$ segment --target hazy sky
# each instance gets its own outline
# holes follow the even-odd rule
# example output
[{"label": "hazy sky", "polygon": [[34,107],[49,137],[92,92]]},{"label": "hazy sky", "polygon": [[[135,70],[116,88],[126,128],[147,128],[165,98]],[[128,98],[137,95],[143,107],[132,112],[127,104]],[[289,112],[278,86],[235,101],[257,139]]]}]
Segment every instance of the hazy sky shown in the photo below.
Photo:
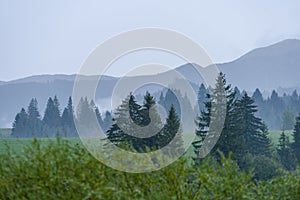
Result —
[{"label": "hazy sky", "polygon": [[[0,48],[1,68],[0,79],[5,81],[36,74],[52,74],[59,73],[72,74],[78,72],[80,66],[89,53],[100,43],[114,35],[128,30],[145,27],[158,27],[172,29],[183,33],[192,38],[205,48],[214,62],[225,62],[235,59],[253,48],[268,45],[289,38],[300,38],[300,1],[265,0],[237,1],[230,0],[218,1],[188,1],[160,0],[142,1],[138,0],[132,1],[78,1],[72,0],[68,1],[56,0],[46,1],[0,0]],[[120,65],[110,72],[118,76],[120,69]],[[181,64],[175,58],[170,64]],[[155,56],[159,60],[163,55]],[[152,55],[145,59],[151,60]]]}]

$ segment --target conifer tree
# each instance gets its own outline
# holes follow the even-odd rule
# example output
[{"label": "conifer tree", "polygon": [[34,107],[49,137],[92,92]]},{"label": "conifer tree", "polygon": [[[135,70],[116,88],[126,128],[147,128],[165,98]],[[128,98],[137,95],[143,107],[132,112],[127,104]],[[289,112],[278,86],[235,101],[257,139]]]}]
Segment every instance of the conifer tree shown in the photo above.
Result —
[{"label": "conifer tree", "polygon": [[76,119],[75,117],[76,123],[76,127],[81,134],[84,135],[88,136],[95,135],[95,136],[98,135],[98,131],[99,129],[98,124],[98,120],[96,114],[95,116],[95,111],[96,107],[94,101],[92,100],[91,99],[90,103],[87,97],[83,98],[81,98],[78,104],[76,111]]},{"label": "conifer tree", "polygon": [[293,138],[292,148],[296,158],[298,165],[300,165],[300,112],[299,114],[296,118],[296,123],[294,127]]},{"label": "conifer tree", "polygon": [[[202,111],[200,115],[196,120],[198,127],[196,133],[199,139],[193,143],[196,155],[199,155],[199,151],[203,144],[209,130],[214,135],[215,130],[222,129],[221,134],[216,143],[210,154],[218,159],[218,155],[217,150],[222,151],[225,155],[229,155],[229,152],[233,152],[236,160],[238,160],[244,155],[245,151],[245,143],[239,122],[240,120],[237,114],[236,109],[236,101],[235,92],[231,90],[231,86],[226,84],[225,74],[220,73],[217,79],[216,85],[211,94],[206,94],[209,101],[205,103],[205,110],[207,111]],[[196,165],[200,159],[195,158]],[[209,138],[207,144],[211,143]],[[225,121],[222,121],[224,117],[225,117]],[[211,140],[215,140],[214,136]],[[222,125],[224,127],[217,127]],[[226,113],[222,112],[226,111]]]},{"label": "conifer tree", "polygon": [[33,98],[30,102],[30,103],[27,110],[28,116],[28,120],[27,127],[31,132],[33,135],[31,136],[40,137],[42,136],[42,123],[39,111],[38,110],[38,104],[37,99]]},{"label": "conifer tree", "polygon": [[66,108],[64,110],[62,116],[62,126],[64,130],[67,134],[67,136],[73,137],[78,135],[77,134],[77,133],[74,120],[74,112],[72,99],[73,98],[69,97],[68,104]]},{"label": "conifer tree", "polygon": [[48,100],[47,105],[44,116],[43,121],[44,125],[45,124],[47,132],[47,135],[51,137],[55,137],[57,133],[59,133],[61,126],[61,118],[59,108],[59,103],[57,98],[55,95],[55,101],[50,97]]},{"label": "conifer tree", "polygon": [[173,156],[181,155],[184,151],[182,136],[182,133],[180,133],[180,120],[173,105],[171,105],[171,107],[169,111],[168,116],[166,120],[166,124],[165,124],[162,132],[162,136],[159,138],[161,142],[160,147],[161,148],[162,148],[167,145],[170,147],[166,149],[166,153],[170,155],[175,155]]},{"label": "conifer tree", "polygon": [[[130,99],[134,99],[131,93],[128,97],[123,100],[121,104],[115,111],[113,120],[113,124],[107,132],[107,137],[109,141],[118,146],[122,146],[122,148],[126,148],[130,149],[131,148],[133,136],[126,134],[126,132],[132,131],[128,125],[130,124],[129,113],[129,105]],[[131,104],[135,102],[131,100]],[[121,127],[119,127],[119,124],[121,124]],[[126,130],[121,130],[124,129]]]},{"label": "conifer tree", "polygon": [[237,114],[240,118],[239,123],[240,121],[241,130],[243,134],[245,142],[245,145],[247,153],[250,153],[254,155],[261,155],[270,156],[269,147],[270,149],[270,141],[267,136],[267,130],[265,125],[260,118],[256,117],[255,115],[257,111],[257,106],[253,104],[255,103],[253,99],[249,97],[247,93],[245,93],[240,100],[238,100],[236,104],[237,106]]},{"label": "conifer tree", "polygon": [[293,153],[290,146],[289,138],[285,135],[284,131],[282,131],[282,132],[279,139],[279,144],[277,148],[277,150],[281,163],[285,169],[289,170],[293,170],[295,169],[296,161]]},{"label": "conifer tree", "polygon": [[12,136],[17,137],[31,137],[30,132],[28,128],[28,116],[24,108],[22,108],[20,112],[16,115],[13,125],[12,134]]}]

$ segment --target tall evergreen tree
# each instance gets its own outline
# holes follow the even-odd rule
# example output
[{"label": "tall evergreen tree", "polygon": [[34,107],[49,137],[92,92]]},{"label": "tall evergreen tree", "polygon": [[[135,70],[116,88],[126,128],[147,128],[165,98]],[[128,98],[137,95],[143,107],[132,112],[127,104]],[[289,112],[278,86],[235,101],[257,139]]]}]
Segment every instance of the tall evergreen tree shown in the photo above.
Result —
[{"label": "tall evergreen tree", "polygon": [[69,97],[68,104],[66,108],[64,110],[62,116],[62,126],[65,133],[66,131],[67,136],[73,137],[78,135],[77,134],[77,133],[74,120],[74,112],[72,99],[73,98]]},{"label": "tall evergreen tree", "polygon": [[78,104],[76,112],[76,118],[75,118],[78,131],[83,135],[91,136],[92,135],[97,135],[98,127],[97,120],[95,124],[95,119],[98,120],[96,114],[95,116],[95,109],[96,109],[95,105],[93,101],[89,101],[87,97],[83,98],[81,98]]},{"label": "tall evergreen tree", "polygon": [[281,163],[285,169],[289,170],[293,170],[295,169],[296,161],[293,153],[290,147],[290,144],[289,139],[285,134],[283,130],[282,132],[279,139],[279,144],[277,148],[277,150]]},{"label": "tall evergreen tree", "polygon": [[252,154],[255,155],[261,155],[270,156],[269,147],[270,149],[270,141],[267,136],[267,132],[266,127],[263,123],[261,119],[255,116],[255,115],[257,111],[257,106],[253,104],[255,103],[253,99],[249,97],[247,93],[245,93],[243,97],[239,100],[236,102],[237,107],[236,111],[238,116],[240,116],[240,120],[239,120],[241,128],[241,130],[243,133],[245,142],[245,146],[247,150],[247,152]]},{"label": "tall evergreen tree", "polygon": [[37,137],[41,137],[42,135],[42,123],[39,111],[38,110],[38,104],[37,99],[33,98],[30,102],[30,103],[27,110],[28,116],[28,121],[27,125],[28,129],[32,132],[33,136]]},{"label": "tall evergreen tree", "polygon": [[[197,120],[198,128],[195,134],[200,138],[193,143],[194,148],[197,155],[199,154],[199,150],[202,146],[204,140],[207,135],[208,131],[211,131],[217,127],[222,125],[222,118],[221,116],[225,117],[225,120],[221,134],[216,144],[212,150],[211,155],[218,157],[217,149],[221,151],[227,156],[229,152],[233,152],[237,161],[240,157],[244,155],[245,149],[245,143],[241,129],[239,125],[239,121],[236,110],[236,101],[235,92],[231,90],[231,86],[226,84],[225,74],[220,73],[217,79],[216,85],[211,94],[206,95],[210,100],[209,102],[205,103],[206,111],[202,111],[200,115]],[[196,163],[198,162],[198,158],[196,158]],[[214,125],[210,126],[213,121]],[[213,107],[216,110],[212,110]],[[225,111],[226,109],[226,113],[222,113]]]},{"label": "tall evergreen tree", "polygon": [[160,136],[159,141],[160,139],[160,144],[159,148],[161,148],[167,145],[168,145],[168,148],[166,148],[166,152],[170,155],[175,155],[173,156],[181,155],[184,151],[182,136],[180,132],[180,121],[175,109],[176,108],[172,105],[171,105],[166,122],[162,131],[162,136]]},{"label": "tall evergreen tree", "polygon": [[46,128],[48,136],[53,137],[55,137],[57,133],[59,133],[61,126],[61,118],[59,109],[59,105],[57,97],[53,98],[55,99],[55,101],[50,97],[48,100],[47,105],[44,116],[43,121],[43,122],[46,126]]},{"label": "tall evergreen tree", "polygon": [[[132,136],[127,134],[127,133],[132,131],[136,131],[129,126],[131,120],[130,118],[129,111],[130,113],[129,103],[133,104],[135,103],[134,98],[132,94],[131,93],[128,97],[123,100],[121,104],[115,111],[113,120],[113,124],[109,130],[107,132],[107,137],[109,141],[118,146],[124,148],[128,149],[132,149],[132,140],[135,138]],[[131,107],[138,107],[137,105],[135,106],[131,105]],[[119,126],[121,123],[122,127]]]},{"label": "tall evergreen tree", "polygon": [[30,130],[28,128],[28,116],[24,108],[22,108],[20,112],[16,115],[13,125],[12,134],[13,137],[31,137],[30,132]]},{"label": "tall evergreen tree", "polygon": [[298,165],[300,165],[300,112],[299,114],[296,118],[296,123],[294,127],[293,138],[292,148],[294,153],[297,160]]},{"label": "tall evergreen tree", "polygon": [[140,147],[141,151],[145,151],[146,149],[147,148],[151,150],[159,149],[161,146],[160,141],[160,137],[163,126],[162,121],[159,114],[155,107],[156,103],[155,98],[148,92],[147,91],[144,97],[144,101],[143,105],[140,110],[140,119],[142,119],[136,123],[142,126],[140,127],[143,127],[143,136],[144,138],[137,139],[137,143]]}]

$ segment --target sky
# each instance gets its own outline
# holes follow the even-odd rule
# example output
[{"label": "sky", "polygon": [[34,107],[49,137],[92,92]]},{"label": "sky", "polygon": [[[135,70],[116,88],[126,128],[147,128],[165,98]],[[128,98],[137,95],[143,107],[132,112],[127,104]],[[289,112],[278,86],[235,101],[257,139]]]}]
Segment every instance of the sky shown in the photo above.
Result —
[{"label": "sky", "polygon": [[[152,0],[148,1],[133,0],[123,1],[98,1],[54,0],[50,1],[28,0],[12,0],[8,1],[0,0],[0,81],[7,81],[28,76],[42,74],[73,74],[78,72],[82,64],[92,50],[104,41],[117,34],[134,29],[148,27],[156,27],[174,30],[184,34],[193,39],[207,51],[213,62],[218,63],[227,62],[235,59],[255,48],[269,45],[285,39],[294,38],[300,39],[300,1],[263,0],[240,1],[236,0],[184,1],[165,0],[161,1]],[[164,53],[144,52],[123,60],[110,69],[108,74],[118,76],[126,71],[128,66],[153,61],[166,63],[175,67],[185,62]]]}]

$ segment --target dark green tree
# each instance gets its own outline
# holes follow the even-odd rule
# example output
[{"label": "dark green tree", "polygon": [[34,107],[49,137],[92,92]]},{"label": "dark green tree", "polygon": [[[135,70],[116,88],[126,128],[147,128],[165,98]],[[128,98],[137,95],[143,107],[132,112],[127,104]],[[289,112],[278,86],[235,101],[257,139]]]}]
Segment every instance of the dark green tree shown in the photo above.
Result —
[{"label": "dark green tree", "polygon": [[285,135],[284,131],[282,131],[282,132],[279,139],[279,144],[277,148],[277,151],[282,165],[285,169],[289,170],[293,170],[295,169],[296,163],[295,157],[290,146],[290,144],[288,136]]},{"label": "dark green tree", "polygon": [[45,127],[48,136],[51,137],[55,137],[61,130],[61,118],[60,113],[58,100],[56,96],[54,97],[55,101],[50,97],[48,100],[47,105],[44,116],[43,121],[43,122],[46,127],[46,129]]},{"label": "dark green tree", "polygon": [[20,112],[17,114],[13,123],[12,136],[15,137],[31,137],[30,132],[30,130],[28,128],[28,115],[23,107]]},{"label": "dark green tree", "polygon": [[300,112],[299,114],[296,118],[296,122],[294,127],[293,138],[292,148],[296,158],[298,165],[300,165]]},{"label": "dark green tree", "polygon": [[175,156],[180,155],[184,152],[183,142],[182,138],[182,134],[180,131],[180,121],[175,109],[176,108],[172,105],[171,105],[166,122],[162,131],[162,136],[159,138],[160,142],[160,148],[164,147],[164,146],[168,145],[168,147],[165,151],[167,154]]},{"label": "dark green tree", "polygon": [[[225,74],[220,73],[216,81],[217,81],[215,87],[211,93],[206,96],[210,101],[205,103],[205,107],[206,111],[202,111],[200,116],[196,120],[198,127],[196,133],[199,139],[193,143],[196,155],[200,153],[199,151],[202,146],[205,138],[206,138],[209,130],[213,137],[209,136],[208,145],[211,143],[210,140],[215,140],[214,134],[216,134],[214,130],[222,130],[220,136],[210,154],[218,159],[219,155],[218,150],[222,151],[225,155],[229,155],[230,152],[233,152],[236,160],[238,160],[244,155],[245,151],[245,143],[243,135],[241,129],[240,124],[240,119],[236,110],[236,101],[235,92],[231,90],[231,86],[226,84]],[[195,157],[196,165],[199,159]],[[222,121],[223,117],[225,117],[225,121]],[[223,125],[223,129],[219,126]]]},{"label": "dark green tree", "polygon": [[239,125],[243,134],[247,153],[250,153],[254,155],[260,155],[271,156],[269,151],[270,145],[270,141],[268,137],[267,136],[267,130],[265,125],[260,118],[256,117],[255,115],[257,112],[257,107],[254,103],[254,100],[245,93],[242,97],[241,99],[236,102],[237,109],[236,110],[236,114],[240,117],[239,121],[240,123]]},{"label": "dark green tree", "polygon": [[77,136],[77,133],[74,120],[74,112],[72,99],[73,98],[69,97],[68,104],[66,108],[64,110],[62,114],[62,121],[61,119],[63,129],[64,131],[69,137],[73,137]]},{"label": "dark green tree", "polygon": [[38,110],[38,103],[36,98],[33,98],[30,102],[27,110],[28,118],[27,128],[30,130],[33,135],[31,136],[40,137],[42,136],[42,132],[43,130],[41,118],[40,114]]},{"label": "dark green tree", "polygon": [[[130,94],[129,96],[122,101],[121,105],[117,108],[116,109],[114,113],[113,123],[109,130],[107,132],[107,137],[109,141],[118,146],[124,148],[133,150],[132,146],[135,141],[134,139],[135,139],[133,135],[129,135],[126,133],[136,131],[129,126],[131,123],[130,112],[130,108],[129,107],[133,108],[134,107],[141,107],[138,105],[133,105],[129,106],[129,104],[136,104],[136,103],[132,94]],[[134,113],[138,111],[131,111],[132,112]]]}]

